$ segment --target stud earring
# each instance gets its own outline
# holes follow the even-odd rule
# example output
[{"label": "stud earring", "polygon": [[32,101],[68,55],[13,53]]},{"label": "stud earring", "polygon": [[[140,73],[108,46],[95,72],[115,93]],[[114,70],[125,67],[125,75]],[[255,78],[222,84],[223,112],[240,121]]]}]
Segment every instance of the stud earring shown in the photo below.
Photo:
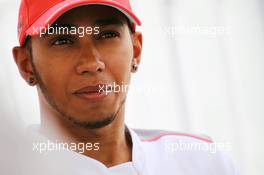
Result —
[{"label": "stud earring", "polygon": [[31,86],[35,85],[35,80],[34,76],[30,76],[28,80],[28,82]]},{"label": "stud earring", "polygon": [[133,64],[132,67],[132,72],[137,72],[138,68],[138,65],[137,64]]}]

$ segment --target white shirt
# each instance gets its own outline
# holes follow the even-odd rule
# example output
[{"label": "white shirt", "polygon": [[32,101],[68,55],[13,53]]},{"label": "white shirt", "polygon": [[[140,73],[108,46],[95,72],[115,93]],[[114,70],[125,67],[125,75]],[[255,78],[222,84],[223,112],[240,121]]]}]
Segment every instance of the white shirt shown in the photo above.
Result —
[{"label": "white shirt", "polygon": [[218,150],[213,151],[208,149],[214,144],[211,140],[207,138],[189,134],[163,131],[140,130],[128,129],[131,136],[133,145],[132,152],[132,162],[125,163],[109,168],[100,162],[96,160],[72,151],[66,151],[59,155],[62,161],[57,161],[54,159],[58,164],[55,163],[53,168],[44,168],[50,170],[49,174],[54,173],[54,167],[57,173],[71,174],[78,175],[238,175],[237,171],[234,167],[232,162],[228,156],[222,152]]}]

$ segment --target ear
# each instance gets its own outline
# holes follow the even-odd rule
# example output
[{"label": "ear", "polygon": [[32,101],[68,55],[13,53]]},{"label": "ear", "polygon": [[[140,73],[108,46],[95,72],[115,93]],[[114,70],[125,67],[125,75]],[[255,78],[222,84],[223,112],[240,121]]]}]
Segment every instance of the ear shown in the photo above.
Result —
[{"label": "ear", "polygon": [[142,42],[143,38],[142,33],[138,32],[136,32],[132,34],[133,48],[133,54],[134,52],[133,57],[132,64],[137,64],[139,67],[139,65],[141,61],[142,46]]},{"label": "ear", "polygon": [[30,59],[30,54],[27,48],[21,47],[14,47],[12,51],[14,60],[18,67],[20,73],[22,77],[25,81],[29,83],[29,81],[30,77],[34,76],[32,65]]}]

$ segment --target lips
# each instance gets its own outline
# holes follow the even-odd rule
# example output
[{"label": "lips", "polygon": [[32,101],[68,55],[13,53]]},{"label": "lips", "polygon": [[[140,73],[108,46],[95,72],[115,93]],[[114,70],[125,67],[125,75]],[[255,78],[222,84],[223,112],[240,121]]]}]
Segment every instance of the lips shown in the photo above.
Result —
[{"label": "lips", "polygon": [[87,86],[78,90],[74,92],[74,96],[75,95],[85,100],[92,101],[96,101],[101,100],[107,96],[108,96],[110,91],[111,91],[111,86],[106,84],[96,84],[98,85],[88,86]]}]

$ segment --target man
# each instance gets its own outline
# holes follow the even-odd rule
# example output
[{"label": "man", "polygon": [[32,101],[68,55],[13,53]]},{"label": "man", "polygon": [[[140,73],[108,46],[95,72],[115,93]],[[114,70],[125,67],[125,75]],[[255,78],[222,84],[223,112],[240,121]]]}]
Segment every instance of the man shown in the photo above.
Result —
[{"label": "man", "polygon": [[80,153],[79,149],[68,152],[66,159],[76,160],[76,164],[71,166],[75,167],[75,174],[132,174],[149,175],[164,174],[168,175],[185,174],[191,175],[204,174],[213,175],[236,174],[231,162],[220,152],[213,154],[208,151],[194,149],[186,151],[179,150],[175,152],[175,143],[194,144],[205,147],[213,144],[209,139],[191,135],[159,131],[132,130],[124,125],[124,118],[127,89],[119,88],[117,92],[115,86],[129,85],[132,73],[136,72],[140,63],[142,48],[142,34],[136,31],[136,25],[142,24],[132,11],[128,0],[56,0],[52,1],[32,0],[22,0],[20,9],[18,31],[20,46],[13,49],[13,55],[22,77],[32,86],[37,86],[41,113],[41,124],[38,130],[41,134],[53,141],[72,145],[82,143],[90,145]]}]

